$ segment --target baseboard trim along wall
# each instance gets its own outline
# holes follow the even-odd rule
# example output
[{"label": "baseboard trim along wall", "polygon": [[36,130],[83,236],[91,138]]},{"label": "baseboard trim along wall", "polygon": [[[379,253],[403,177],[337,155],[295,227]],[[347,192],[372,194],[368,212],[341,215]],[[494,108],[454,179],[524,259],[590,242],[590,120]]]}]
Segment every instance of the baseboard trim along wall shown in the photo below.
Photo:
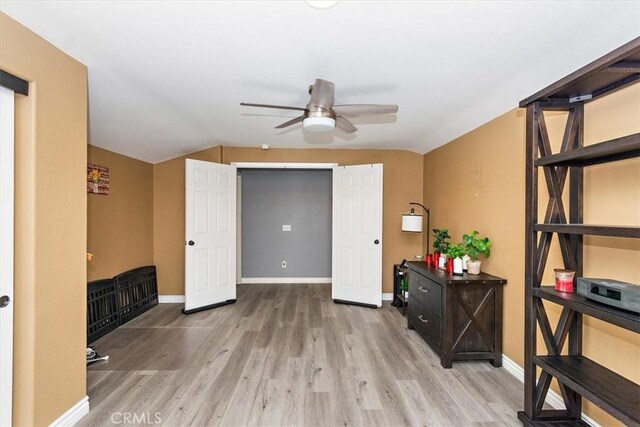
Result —
[{"label": "baseboard trim along wall", "polygon": [[89,400],[88,396],[82,397],[82,399],[69,409],[57,419],[50,424],[50,427],[67,427],[75,425],[78,422],[86,415],[88,414],[90,409],[89,404]]},{"label": "baseboard trim along wall", "polygon": [[303,284],[326,283],[331,283],[331,277],[309,277],[305,278],[301,277],[286,277],[256,278],[253,277],[249,278],[241,278],[241,284]]},{"label": "baseboard trim along wall", "polygon": [[185,296],[183,295],[159,295],[158,300],[159,303],[185,303]]},{"label": "baseboard trim along wall", "polygon": [[[159,295],[159,303],[185,303],[185,295]],[[393,293],[382,293],[382,301],[393,301]],[[274,283],[273,279],[269,279],[270,281],[265,283]],[[310,283],[320,283],[315,281]]]},{"label": "baseboard trim along wall", "polygon": [[[524,383],[524,370],[525,369],[503,354],[503,368],[521,382]],[[547,403],[555,409],[565,409],[563,398],[554,391],[550,389],[547,395],[545,402]],[[582,420],[593,427],[601,427],[598,423],[583,412],[582,415]]]}]

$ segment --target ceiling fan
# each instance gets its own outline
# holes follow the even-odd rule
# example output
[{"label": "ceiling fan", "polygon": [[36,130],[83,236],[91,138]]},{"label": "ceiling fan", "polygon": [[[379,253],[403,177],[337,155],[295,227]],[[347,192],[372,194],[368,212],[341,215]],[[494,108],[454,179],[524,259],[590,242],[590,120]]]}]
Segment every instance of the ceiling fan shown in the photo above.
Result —
[{"label": "ceiling fan", "polygon": [[354,133],[357,129],[345,116],[349,117],[373,114],[392,114],[398,111],[398,105],[359,104],[341,105],[334,105],[334,83],[320,79],[316,79],[315,83],[309,87],[310,100],[306,107],[297,107],[250,103],[243,103],[239,105],[246,106],[303,111],[302,115],[279,125],[274,128],[279,129],[301,122],[305,130],[316,132],[330,131],[336,127],[348,133]]}]

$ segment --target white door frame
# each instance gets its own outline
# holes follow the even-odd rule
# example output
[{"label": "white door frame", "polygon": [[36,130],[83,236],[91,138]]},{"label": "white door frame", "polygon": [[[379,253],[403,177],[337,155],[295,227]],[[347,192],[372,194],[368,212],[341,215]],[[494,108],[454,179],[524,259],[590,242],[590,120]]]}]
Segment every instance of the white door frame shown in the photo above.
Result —
[{"label": "white door frame", "polygon": [[13,347],[14,267],[14,147],[15,128],[14,117],[15,95],[14,91],[0,86],[0,231],[0,294],[9,298],[8,305],[0,309],[0,335],[2,339],[0,346],[0,426],[12,426],[12,385],[13,363]]},{"label": "white door frame", "polygon": [[[238,170],[243,169],[275,169],[318,170],[333,170],[333,168],[338,166],[338,163],[306,163],[284,162],[231,162],[230,164],[236,166]],[[264,279],[250,280],[243,280],[242,275],[241,264],[242,260],[241,233],[242,226],[241,221],[241,174],[239,173],[238,199],[237,206],[237,228],[238,232],[237,257],[238,273],[237,280],[239,284],[258,283],[265,283]],[[305,278],[283,278],[282,280],[293,283],[308,283],[309,281]],[[322,280],[315,279],[312,283],[317,283],[326,279],[322,278]],[[274,283],[270,279],[267,283]]]},{"label": "white door frame", "polygon": [[236,201],[237,205],[236,212],[236,228],[237,232],[236,241],[236,285],[240,284],[242,280],[242,225],[241,221],[242,205],[242,178],[241,174],[237,171],[236,182]]},{"label": "white door frame", "polygon": [[301,170],[310,169],[308,170],[317,169],[332,169],[338,166],[338,163],[306,163],[284,162],[231,162],[230,164],[235,166],[239,169],[303,169]]}]

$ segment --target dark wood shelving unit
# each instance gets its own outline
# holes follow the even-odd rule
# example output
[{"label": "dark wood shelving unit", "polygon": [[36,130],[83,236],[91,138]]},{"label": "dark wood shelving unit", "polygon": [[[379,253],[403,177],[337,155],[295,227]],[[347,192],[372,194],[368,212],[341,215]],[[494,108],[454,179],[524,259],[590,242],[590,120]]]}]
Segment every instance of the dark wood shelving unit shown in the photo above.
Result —
[{"label": "dark wood shelving unit", "polygon": [[[640,334],[640,315],[595,302],[575,293],[566,293],[541,285],[553,236],[559,240],[565,268],[576,271],[576,277],[583,277],[583,240],[585,235],[607,236],[617,238],[640,238],[640,227],[632,226],[584,224],[583,215],[584,194],[584,167],[640,157],[640,134],[636,133],[585,147],[583,143],[585,103],[640,81],[640,36],[630,42],[520,102],[520,107],[526,107],[526,162],[525,309],[525,374],[524,411],[517,413],[521,422],[528,426],[563,426],[586,425],[582,419],[582,398],[588,399],[627,425],[640,425],[640,385],[583,356],[583,314]],[[544,111],[567,111],[568,115],[560,151],[553,154],[544,116]],[[542,409],[553,378],[557,379],[566,409],[562,410]],[[543,173],[549,199],[544,219],[538,221],[538,171]],[[562,306],[562,311],[554,331],[551,327],[543,300]],[[541,335],[548,354],[538,355],[538,339]],[[567,179],[569,192],[567,214],[563,194]]]},{"label": "dark wood shelving unit", "polygon": [[640,132],[627,136],[561,153],[551,155],[535,160],[535,166],[589,166],[597,164],[623,160],[640,156]]},{"label": "dark wood shelving unit", "polygon": [[638,411],[640,404],[640,386],[591,360],[583,356],[535,356],[534,363],[538,366],[555,377],[565,385],[583,395],[588,395],[592,401],[602,408],[606,410],[628,425],[636,425],[640,423],[640,415]]},{"label": "dark wood shelving unit", "polygon": [[582,235],[593,235],[615,237],[636,238],[640,238],[640,227],[630,227],[618,226],[598,225],[576,224],[534,224],[534,231],[552,233]]},{"label": "dark wood shelving unit", "polygon": [[544,299],[569,308],[573,310],[610,323],[640,334],[640,316],[634,313],[624,310],[619,309],[593,301],[581,295],[574,293],[568,293],[556,291],[552,286],[542,286],[533,290],[533,297]]}]

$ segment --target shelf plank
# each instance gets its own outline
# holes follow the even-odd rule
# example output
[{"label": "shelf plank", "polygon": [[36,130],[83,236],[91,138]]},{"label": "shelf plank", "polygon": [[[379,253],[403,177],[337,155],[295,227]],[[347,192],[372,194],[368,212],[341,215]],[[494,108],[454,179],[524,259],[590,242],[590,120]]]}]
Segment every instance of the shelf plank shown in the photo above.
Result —
[{"label": "shelf plank", "polygon": [[553,232],[561,234],[592,235],[615,237],[636,238],[640,238],[640,227],[626,226],[595,225],[579,224],[534,224],[533,227],[535,231],[546,232]]},{"label": "shelf plank", "polygon": [[632,331],[640,334],[640,315],[624,310],[596,302],[576,293],[558,292],[551,286],[533,288],[533,295],[560,305],[565,306],[576,311]]},{"label": "shelf plank", "polygon": [[625,69],[619,66],[615,72],[611,72],[611,67],[615,67],[618,63],[631,61],[635,62],[640,60],[640,37],[637,37],[619,48],[596,60],[519,102],[519,106],[524,107],[534,102],[557,99],[564,100],[579,96],[592,95],[592,100],[639,80],[640,76],[634,68]]},{"label": "shelf plank", "polygon": [[522,410],[517,413],[518,419],[522,422],[523,426],[530,427],[575,427],[580,426],[589,427],[590,425],[582,420],[576,420],[567,415],[563,416],[559,414],[566,414],[566,411],[552,410],[543,410],[539,418],[534,420],[530,419]]},{"label": "shelf plank", "polygon": [[627,425],[633,425],[640,424],[640,386],[616,373],[583,356],[534,356],[533,360],[535,364],[553,376],[559,381],[610,413]]},{"label": "shelf plank", "polygon": [[638,157],[640,157],[640,132],[611,140],[540,158],[535,161],[535,166],[587,166]]}]

